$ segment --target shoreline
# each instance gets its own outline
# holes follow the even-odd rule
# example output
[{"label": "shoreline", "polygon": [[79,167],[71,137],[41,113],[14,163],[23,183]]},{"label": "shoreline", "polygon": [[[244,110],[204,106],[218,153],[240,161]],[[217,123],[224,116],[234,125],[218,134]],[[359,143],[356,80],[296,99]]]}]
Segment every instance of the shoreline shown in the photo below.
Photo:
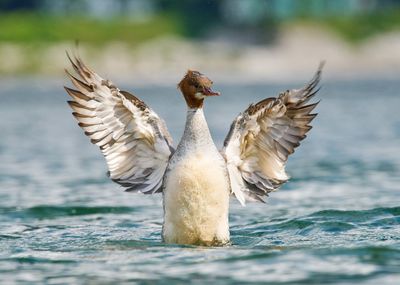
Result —
[{"label": "shoreline", "polygon": [[[400,71],[400,32],[396,31],[374,36],[355,46],[346,42],[327,30],[300,25],[284,27],[274,44],[262,45],[237,44],[216,38],[206,41],[193,41],[172,36],[158,38],[131,48],[128,44],[120,42],[112,42],[99,49],[88,45],[80,45],[79,52],[86,63],[101,75],[115,81],[148,84],[162,85],[178,81],[188,68],[198,69],[220,83],[250,83],[254,84],[267,82],[276,83],[290,81],[303,81],[311,78],[320,61],[325,60],[326,64],[324,68],[326,78],[335,80],[365,78],[397,78]],[[64,68],[70,66],[65,54],[65,50],[74,51],[73,43],[60,42],[55,44],[35,47],[4,43],[0,43],[0,76],[5,78],[18,76],[63,78]]]}]

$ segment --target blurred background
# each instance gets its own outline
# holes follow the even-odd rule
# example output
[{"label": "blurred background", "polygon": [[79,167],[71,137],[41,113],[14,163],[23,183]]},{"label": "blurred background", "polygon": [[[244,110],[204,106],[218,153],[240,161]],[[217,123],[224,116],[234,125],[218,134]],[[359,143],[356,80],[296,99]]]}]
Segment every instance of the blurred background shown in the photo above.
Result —
[{"label": "blurred background", "polygon": [[[390,0],[214,0],[95,0],[0,0],[0,284],[343,284],[400,284],[400,1]],[[287,171],[291,178],[280,190],[270,194],[265,204],[252,203],[243,208],[232,198],[230,216],[232,245],[220,248],[197,248],[163,244],[161,238],[163,213],[161,195],[145,195],[126,193],[106,176],[107,167],[99,150],[89,142],[71,114],[63,86],[71,86],[64,74],[64,67],[71,69],[65,54],[66,50],[80,53],[87,65],[122,89],[132,92],[147,103],[165,120],[176,146],[183,132],[186,106],[176,86],[188,68],[198,69],[213,79],[215,88],[222,95],[207,99],[204,109],[212,135],[219,149],[233,119],[250,104],[288,89],[303,87],[312,76],[321,60],[326,60],[319,91],[314,101],[321,100],[315,111],[319,113],[312,123],[313,128],[297,150],[288,160]]]},{"label": "blurred background", "polygon": [[80,43],[80,52],[90,64],[112,76],[135,82],[168,82],[175,80],[189,67],[211,72],[220,80],[231,81],[258,82],[304,78],[303,70],[312,70],[321,59],[328,62],[327,75],[337,78],[360,77],[395,77],[400,68],[400,0],[340,0],[336,1],[322,0],[228,0],[214,1],[191,0],[187,1],[171,0],[57,0],[26,0],[20,1],[0,0],[0,75],[30,75],[61,76],[66,63],[64,50],[74,50],[76,40]]}]

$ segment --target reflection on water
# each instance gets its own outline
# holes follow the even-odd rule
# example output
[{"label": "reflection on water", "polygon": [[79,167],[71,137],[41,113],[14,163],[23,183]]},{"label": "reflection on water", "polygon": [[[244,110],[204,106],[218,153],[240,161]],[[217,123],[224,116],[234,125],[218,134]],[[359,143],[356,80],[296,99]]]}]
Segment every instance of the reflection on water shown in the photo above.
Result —
[{"label": "reflection on water", "polygon": [[[390,81],[326,82],[319,96],[322,100],[317,109],[319,113],[309,137],[289,160],[288,171],[293,179],[279,191],[272,193],[266,204],[251,204],[243,208],[234,200],[231,204],[231,225],[232,245],[221,248],[165,245],[161,243],[162,205],[160,196],[151,197],[125,193],[106,178],[106,166],[97,148],[89,143],[70,114],[60,82],[43,82],[32,80],[19,80],[12,82],[2,81],[0,93],[0,278],[1,282],[42,283],[119,283],[141,281],[186,284],[189,280],[201,283],[208,281],[229,284],[240,284],[244,282],[270,282],[276,284],[360,283],[367,284],[394,284],[400,282],[400,188],[400,118],[398,114],[400,82]],[[214,138],[221,145],[232,119],[250,103],[296,85],[283,85],[243,86],[215,86],[223,93],[220,97],[207,99],[205,112]],[[185,106],[176,89],[172,86],[143,89],[125,88],[133,90],[164,118],[176,143],[182,134],[185,116]]]}]

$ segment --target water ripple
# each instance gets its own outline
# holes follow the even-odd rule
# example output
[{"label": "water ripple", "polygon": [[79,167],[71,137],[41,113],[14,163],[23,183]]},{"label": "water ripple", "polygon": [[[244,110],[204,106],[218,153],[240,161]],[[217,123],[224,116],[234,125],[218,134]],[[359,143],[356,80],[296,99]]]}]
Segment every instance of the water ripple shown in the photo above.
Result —
[{"label": "water ripple", "polygon": [[[106,165],[97,148],[91,145],[71,117],[61,85],[52,87],[17,79],[11,96],[0,89],[0,98],[8,98],[0,107],[0,128],[2,132],[0,145],[0,284],[275,284],[400,284],[400,197],[399,192],[400,174],[400,120],[398,114],[400,81],[331,83],[327,82],[321,95],[323,99],[317,108],[319,113],[309,137],[289,160],[287,169],[292,178],[281,190],[270,194],[265,205],[250,203],[244,208],[233,202],[230,210],[231,238],[232,244],[224,247],[204,247],[169,245],[162,243],[162,204],[160,195],[149,196],[124,193],[106,177]],[[212,134],[220,146],[233,118],[246,107],[251,97],[255,100],[274,95],[288,87],[284,86],[265,85],[255,86],[222,86],[229,97],[214,98],[205,110]],[[172,87],[141,89],[146,95],[146,102],[166,120],[176,141],[181,134],[184,122],[183,102]],[[168,107],[158,95],[169,91]],[[228,109],[224,98],[231,100]]]},{"label": "water ripple", "polygon": [[139,209],[132,207],[98,207],[76,206],[47,206],[43,205],[41,206],[36,206],[28,208],[21,209],[14,207],[7,208],[5,207],[0,208],[0,213],[14,218],[25,219],[53,219],[61,217],[70,216],[82,216],[100,214],[116,214],[133,213]]}]

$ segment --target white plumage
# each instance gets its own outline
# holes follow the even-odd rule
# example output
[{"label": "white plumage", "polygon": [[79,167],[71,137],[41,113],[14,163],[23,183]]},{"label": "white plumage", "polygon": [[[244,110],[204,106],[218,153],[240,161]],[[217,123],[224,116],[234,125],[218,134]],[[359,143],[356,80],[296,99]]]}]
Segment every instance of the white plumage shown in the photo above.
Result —
[{"label": "white plumage", "polygon": [[170,243],[211,245],[216,244],[223,244],[229,242],[229,234],[228,215],[230,190],[229,179],[224,160],[213,143],[202,109],[188,109],[184,135],[174,154],[171,158],[165,178],[164,203],[164,215],[163,236],[165,241]]}]

